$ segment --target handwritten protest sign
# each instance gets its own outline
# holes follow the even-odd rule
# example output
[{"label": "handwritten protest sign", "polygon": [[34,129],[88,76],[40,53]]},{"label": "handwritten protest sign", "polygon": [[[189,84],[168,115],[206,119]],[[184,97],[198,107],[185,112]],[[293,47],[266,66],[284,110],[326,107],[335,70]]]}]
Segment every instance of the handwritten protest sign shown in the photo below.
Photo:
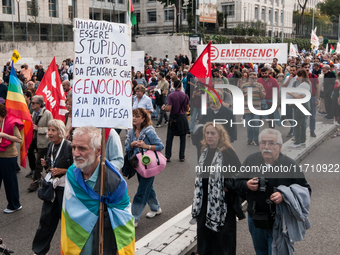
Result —
[{"label": "handwritten protest sign", "polygon": [[74,19],[74,40],[75,44],[74,48],[75,52],[74,63],[74,75],[72,105],[73,109],[72,126],[75,127],[90,125],[109,128],[117,127],[132,128],[132,93],[131,70],[131,31],[129,26],[125,24],[112,23],[103,21]]},{"label": "handwritten protest sign", "polygon": [[[272,62],[273,58],[277,58],[279,63],[287,63],[287,43],[279,43],[275,44],[212,44],[211,49],[211,63],[240,63],[244,62],[261,63],[267,63]],[[197,45],[197,51],[198,57],[204,49],[205,49],[206,45]]]}]

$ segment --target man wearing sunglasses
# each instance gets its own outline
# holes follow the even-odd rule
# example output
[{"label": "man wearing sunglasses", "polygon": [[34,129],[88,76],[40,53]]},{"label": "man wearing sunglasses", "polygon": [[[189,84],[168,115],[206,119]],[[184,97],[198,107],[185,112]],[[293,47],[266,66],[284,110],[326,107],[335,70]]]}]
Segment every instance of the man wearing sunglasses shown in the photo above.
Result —
[{"label": "man wearing sunglasses", "polygon": [[[32,97],[31,103],[33,111],[32,115],[33,125],[33,139],[29,148],[28,152],[28,156],[29,164],[31,171],[26,177],[28,178],[33,177],[33,181],[30,185],[28,189],[31,192],[38,190],[39,185],[37,180],[41,177],[41,173],[43,168],[41,164],[41,159],[47,154],[47,150],[49,142],[49,138],[47,136],[48,126],[48,122],[53,119],[51,112],[44,108],[45,105],[43,96],[36,95]],[[35,149],[37,152],[37,157],[35,157]]]}]

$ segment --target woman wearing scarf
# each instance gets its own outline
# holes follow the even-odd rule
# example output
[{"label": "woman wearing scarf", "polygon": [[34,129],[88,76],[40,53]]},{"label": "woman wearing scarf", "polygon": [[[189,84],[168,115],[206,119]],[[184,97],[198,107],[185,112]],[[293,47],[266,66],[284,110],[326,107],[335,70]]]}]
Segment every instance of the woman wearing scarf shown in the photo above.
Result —
[{"label": "woman wearing scarf", "polygon": [[44,159],[41,159],[42,165],[48,169],[48,171],[45,180],[53,184],[54,192],[55,195],[53,201],[44,201],[42,207],[39,225],[34,238],[32,246],[32,249],[35,253],[40,255],[45,254],[49,251],[50,243],[57,228],[61,217],[63,196],[65,184],[65,175],[68,168],[73,164],[73,160],[71,142],[64,139],[66,133],[65,129],[65,125],[61,120],[53,119],[48,122],[48,131],[47,135],[50,140],[48,147],[47,153]]},{"label": "woman wearing scarf", "polygon": [[21,143],[22,139],[19,131],[24,127],[22,121],[11,116],[7,116],[7,111],[5,105],[0,104],[0,165],[0,187],[3,180],[5,188],[6,196],[8,203],[7,207],[4,211],[4,213],[12,213],[21,209],[22,209],[19,199],[19,192],[18,181],[16,173],[17,158],[18,154],[15,143]]},{"label": "woman wearing scarf", "polygon": [[[144,150],[144,151],[148,150],[159,151],[163,150],[164,146],[161,140],[156,133],[149,116],[145,109],[141,108],[133,109],[133,129],[129,130],[125,144],[125,148],[127,153],[133,151],[134,156]],[[146,214],[147,218],[152,218],[161,213],[162,211],[158,202],[155,191],[153,187],[153,182],[155,177],[147,178],[142,177],[137,171],[137,175],[139,184],[137,192],[133,200],[131,212],[135,219],[133,220],[136,228],[147,202],[149,204],[151,211]]]},{"label": "woman wearing scarf", "polygon": [[195,170],[197,175],[195,181],[194,199],[192,209],[192,214],[193,218],[191,223],[197,222],[197,254],[202,255],[210,254],[215,255],[236,255],[236,215],[240,219],[245,218],[240,205],[238,196],[235,192],[234,180],[231,176],[221,171],[207,171],[214,168],[216,170],[224,166],[234,168],[237,172],[242,165],[230,143],[228,135],[222,125],[213,125],[213,122],[208,122],[203,129],[202,152],[199,161],[199,170]]}]

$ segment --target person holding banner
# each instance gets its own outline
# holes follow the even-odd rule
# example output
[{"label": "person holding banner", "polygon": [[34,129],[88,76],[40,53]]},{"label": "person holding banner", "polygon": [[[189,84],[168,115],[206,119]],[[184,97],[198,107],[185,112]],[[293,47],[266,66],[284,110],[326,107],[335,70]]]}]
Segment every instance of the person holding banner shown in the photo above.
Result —
[{"label": "person holding banner", "polygon": [[72,144],[72,151],[74,163],[68,170],[66,174],[61,223],[61,254],[68,254],[93,255],[98,254],[99,246],[99,213],[100,201],[104,202],[104,226],[103,247],[104,255],[129,254],[134,254],[135,246],[135,229],[133,225],[133,217],[130,212],[130,208],[129,197],[127,193],[127,183],[118,171],[109,161],[105,160],[105,190],[104,197],[100,198],[100,187],[101,173],[100,169],[101,141],[102,137],[100,129],[89,126],[84,126],[75,129]]},{"label": "person holding banner", "polygon": [[[133,109],[133,129],[129,130],[125,144],[126,153],[127,152],[133,151],[134,156],[142,151],[140,150],[148,150],[159,151],[163,150],[164,146],[161,140],[156,133],[151,121],[149,115],[145,109],[141,108]],[[137,171],[137,176],[139,184],[135,197],[134,197],[131,210],[134,217],[134,224],[136,228],[147,202],[149,204],[151,211],[146,214],[146,217],[151,218],[162,213],[159,203],[157,199],[155,191],[153,187],[154,177],[148,178],[142,177]]]}]

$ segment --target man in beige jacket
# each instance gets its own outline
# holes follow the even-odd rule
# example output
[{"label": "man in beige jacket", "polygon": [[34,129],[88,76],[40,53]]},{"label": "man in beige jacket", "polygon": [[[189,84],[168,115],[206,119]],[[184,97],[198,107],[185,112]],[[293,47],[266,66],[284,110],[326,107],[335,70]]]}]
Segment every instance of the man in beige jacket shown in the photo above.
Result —
[{"label": "man in beige jacket", "polygon": [[[44,108],[45,105],[43,96],[36,95],[32,97],[31,103],[33,111],[32,115],[33,125],[33,139],[28,152],[28,158],[31,171],[26,177],[30,177],[33,176],[33,181],[30,185],[28,189],[31,192],[36,191],[39,186],[37,180],[41,177],[41,173],[43,168],[41,164],[41,159],[46,155],[49,142],[49,138],[47,137],[48,127],[48,122],[53,119],[51,112]],[[37,157],[35,157],[35,149],[37,152]]]}]

